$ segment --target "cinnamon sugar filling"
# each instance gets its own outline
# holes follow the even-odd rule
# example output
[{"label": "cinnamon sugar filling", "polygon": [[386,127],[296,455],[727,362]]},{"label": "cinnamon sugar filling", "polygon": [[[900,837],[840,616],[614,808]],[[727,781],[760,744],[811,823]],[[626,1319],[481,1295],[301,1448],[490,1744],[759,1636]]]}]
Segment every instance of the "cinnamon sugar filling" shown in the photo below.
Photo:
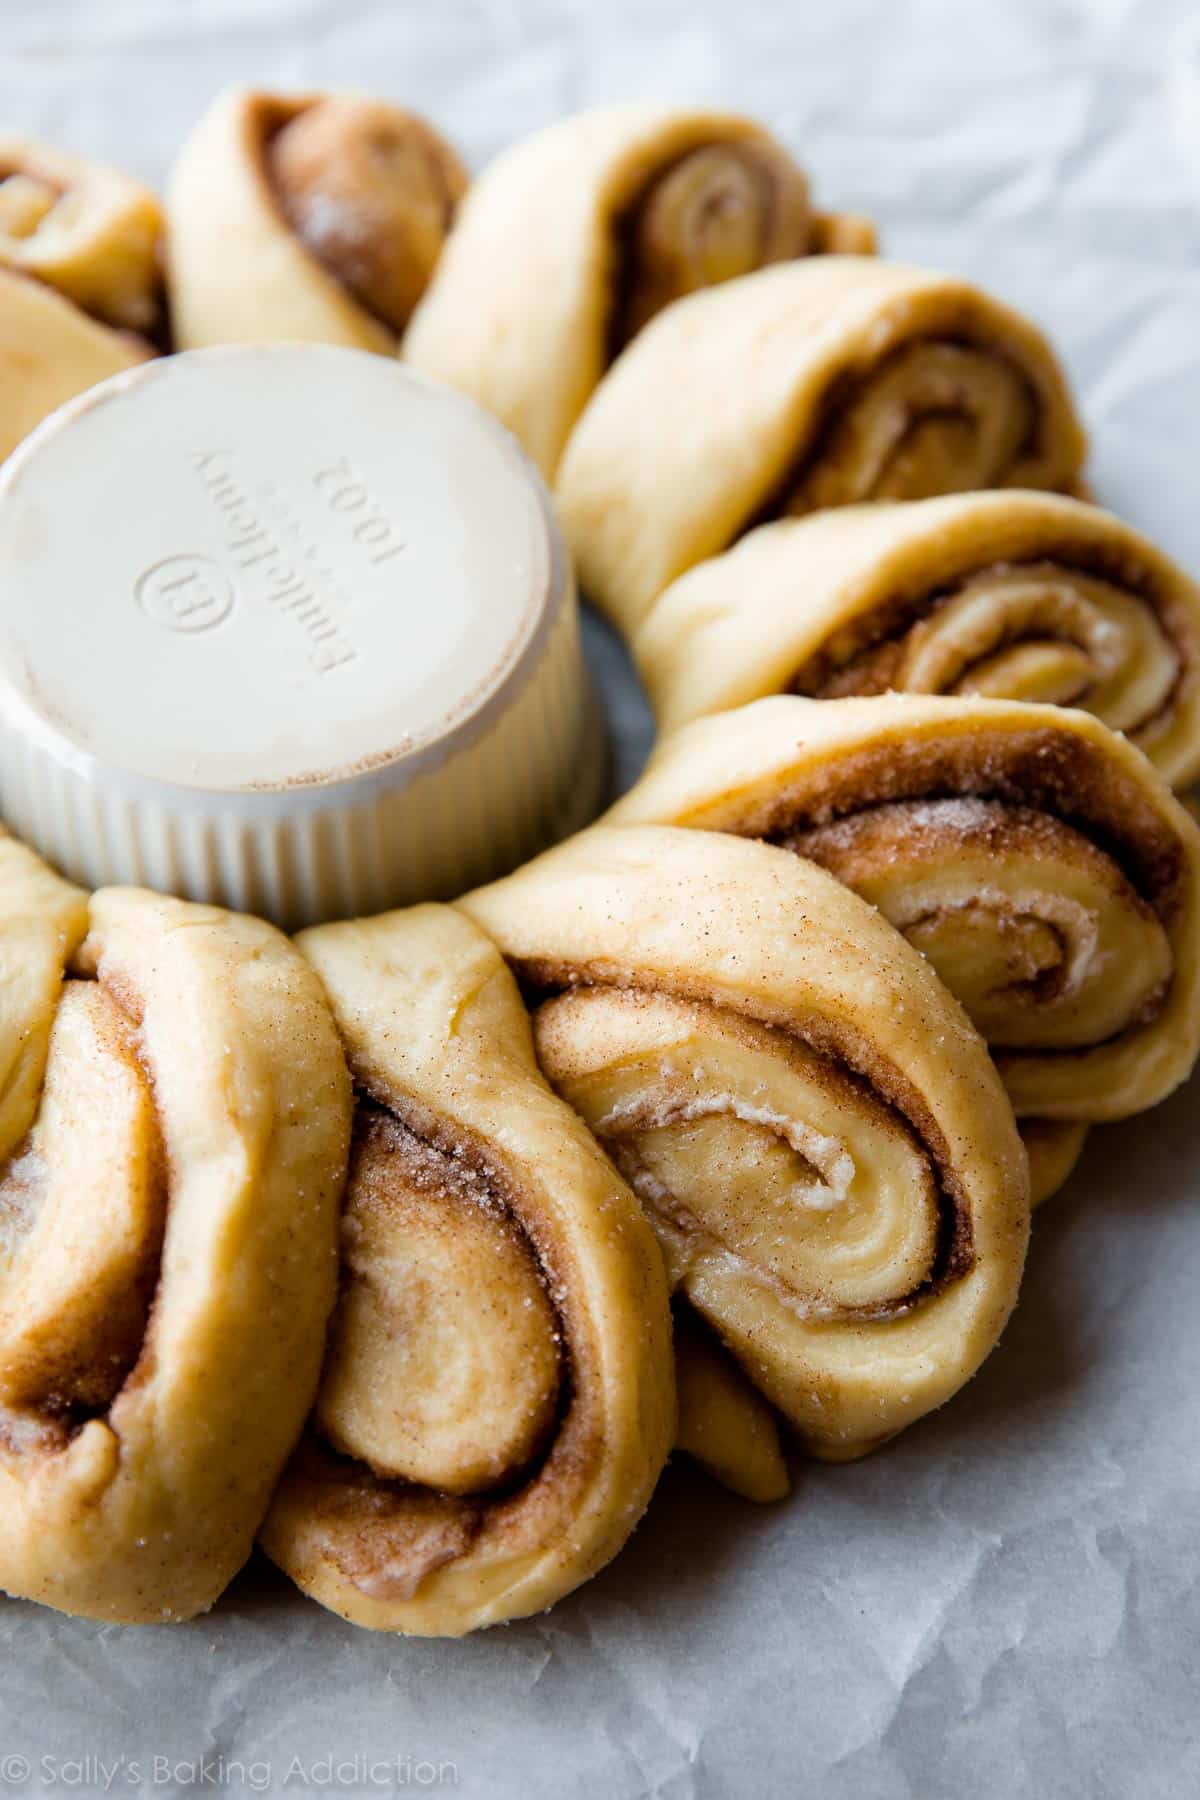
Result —
[{"label": "cinnamon sugar filling", "polygon": [[804,255],[811,245],[813,223],[805,179],[785,155],[762,143],[732,140],[692,146],[652,172],[613,222],[614,276],[606,361],[610,364],[630,340],[666,305],[683,295],[782,260]]},{"label": "cinnamon sugar filling", "polygon": [[[521,961],[515,967],[535,1016],[573,994],[616,993],[635,1007],[660,994],[718,1015],[722,1030],[742,1036],[749,1045],[772,1045],[783,1060],[801,1045],[816,1056],[808,1072],[834,1090],[849,1091],[879,1126],[911,1144],[928,1169],[936,1220],[932,1250],[923,1274],[903,1292],[859,1307],[822,1304],[819,1296],[798,1292],[779,1269],[768,1270],[752,1264],[754,1276],[813,1316],[846,1321],[891,1318],[912,1310],[970,1272],[975,1257],[970,1204],[954,1169],[945,1138],[924,1101],[905,1074],[844,1023],[813,1015],[799,1024],[793,1016],[750,1015],[706,991],[702,983],[670,982],[623,969],[602,959],[581,967],[539,960]],[[685,1091],[665,1109],[630,1107],[592,1127],[645,1202],[682,1231],[709,1234],[682,1193],[662,1191],[656,1177],[651,1180],[635,1139],[645,1130],[720,1111],[703,1096]],[[796,1123],[773,1121],[760,1113],[750,1122],[795,1150]],[[738,1245],[720,1237],[720,1248],[738,1256]]]},{"label": "cinnamon sugar filling", "polygon": [[[488,1470],[469,1491],[451,1491],[347,1455],[330,1420],[330,1372],[345,1324],[347,1296],[362,1277],[354,1267],[354,1227],[343,1238],[343,1288],[332,1331],[327,1371],[311,1429],[291,1471],[304,1513],[328,1557],[364,1594],[381,1599],[409,1599],[433,1571],[462,1557],[480,1543],[504,1552],[542,1547],[564,1517],[564,1498],[585,1479],[600,1454],[603,1422],[589,1384],[590,1353],[563,1259],[563,1254],[524,1199],[514,1179],[484,1143],[415,1104],[393,1094],[360,1096],[347,1205],[350,1223],[367,1208],[405,1208],[413,1201],[437,1209],[449,1240],[467,1209],[476,1209],[536,1283],[540,1301],[526,1292],[521,1309],[543,1310],[554,1380],[531,1383],[533,1416],[520,1455],[498,1461],[485,1442],[478,1460]],[[401,1347],[406,1326],[402,1294],[387,1328]],[[465,1285],[456,1304],[477,1310],[477,1291]],[[365,1166],[382,1151],[391,1171]],[[347,1365],[351,1382],[363,1377]]]},{"label": "cinnamon sugar filling", "polygon": [[[138,1008],[108,983],[72,975],[64,983],[52,1033],[41,1104],[33,1127],[0,1168],[0,1256],[7,1265],[5,1285],[17,1288],[14,1305],[0,1296],[0,1439],[10,1451],[62,1451],[89,1420],[108,1417],[123,1395],[148,1376],[154,1359],[154,1318],[170,1199],[169,1170],[154,1103],[153,1076],[141,1057]],[[82,1076],[84,1116],[75,1120],[69,1077]],[[48,1241],[37,1242],[42,1207],[52,1208],[47,1225]],[[92,1150],[101,1156],[92,1191],[87,1187]],[[105,1108],[95,1119],[87,1115],[88,1105]]]},{"label": "cinnamon sugar filling", "polygon": [[[988,734],[964,732],[929,740],[893,738],[851,749],[745,803],[737,817],[718,817],[719,828],[775,844],[816,861],[861,892],[884,875],[892,857],[919,863],[923,853],[933,863],[955,845],[1004,861],[1023,852],[1052,865],[1056,858],[1085,873],[1112,901],[1168,932],[1182,902],[1186,867],[1182,848],[1169,823],[1148,806],[1134,778],[1113,767],[1097,748],[1074,734],[1041,728]],[[1012,951],[1014,984],[1027,983],[1030,997],[1051,1001],[1064,992],[1069,945],[1038,949],[1020,938],[1032,915],[1001,895],[979,898]],[[1169,970],[1138,995],[1122,1025],[1083,1045],[1036,1044],[1039,1054],[1078,1054],[1154,1021],[1167,1001],[1173,979]],[[1015,1047],[988,1032],[995,1049]],[[1049,937],[1059,930],[1053,919],[1042,922]]]},{"label": "cinnamon sugar filling", "polygon": [[[1101,850],[1050,815],[983,798],[884,803],[826,825],[796,831],[781,843],[822,866],[878,906],[929,959],[968,1011],[994,1051],[1089,1049],[1152,1022],[1165,1002],[1170,984],[1170,951],[1155,913]],[[1138,954],[1115,958],[1101,928],[1113,909],[1124,911]],[[1014,894],[985,874],[990,866],[1002,872],[1014,861],[1030,866],[1024,891]],[[1069,1043],[1052,1043],[1048,1015],[1057,1009],[1059,1029],[1075,1034]],[[1039,870],[1062,876],[1062,893],[1039,886]],[[955,875],[969,858],[978,878],[964,885]],[[936,884],[925,905],[921,899],[926,874]],[[1042,1026],[1018,1040],[1031,1014]],[[1084,1000],[1086,1019],[1071,1018]]]},{"label": "cinnamon sugar filling", "polygon": [[[821,699],[882,694],[904,684],[896,682],[914,627],[936,619],[974,583],[985,589],[989,580],[1023,574],[1070,587],[1072,580],[1093,580],[1113,587],[1122,597],[1147,608],[1175,659],[1175,677],[1157,706],[1123,728],[1130,732],[1147,730],[1172,709],[1189,666],[1169,595],[1136,558],[1080,540],[1059,537],[1036,555],[976,563],[948,573],[933,587],[916,575],[842,625],[794,672],[786,691]],[[999,635],[986,649],[989,658],[1024,641],[1057,644],[1081,651],[1081,659],[1091,659],[1088,600],[1080,594],[1070,622],[1060,617],[1056,627]],[[1094,674],[1082,669],[1073,700],[1084,700],[1094,684]],[[970,663],[959,673],[958,681],[970,676]]]},{"label": "cinnamon sugar filling", "polygon": [[767,796],[748,802],[737,821],[722,824],[725,829],[785,846],[797,834],[888,803],[974,798],[1050,815],[1088,840],[1110,859],[1165,926],[1171,922],[1180,903],[1186,868],[1182,848],[1169,823],[1148,807],[1136,779],[1115,768],[1099,748],[1072,733],[1043,728],[998,732],[966,731],[929,740],[894,738],[841,752],[836,760],[791,781],[784,779]]},{"label": "cinnamon sugar filling", "polygon": [[452,152],[422,120],[383,103],[328,95],[299,109],[268,97],[259,97],[253,153],[276,213],[316,260],[380,326],[398,338],[403,332],[426,287],[466,186],[466,176]]},{"label": "cinnamon sugar filling", "polygon": [[[1040,451],[1042,424],[1036,391],[1026,372],[999,344],[973,332],[965,318],[957,330],[951,324],[934,334],[893,342],[872,365],[847,369],[834,379],[823,396],[815,424],[772,491],[737,532],[738,538],[759,524],[824,506],[881,498],[918,499],[964,487],[977,488],[1002,485],[1010,468]],[[982,428],[983,413],[965,403],[960,394],[970,393],[972,365],[984,370],[990,364],[1010,394],[1012,407],[1020,419],[996,465],[978,479],[925,486],[920,475],[921,439],[930,423],[936,428],[928,449],[937,451],[937,427],[952,434],[951,448],[959,458],[969,453]],[[871,422],[881,393],[895,381],[904,407],[901,428],[888,434],[890,442],[865,485],[850,480],[845,493],[814,498],[809,491],[822,473],[855,468],[854,446],[845,441],[855,419]],[[935,359],[942,351],[963,360],[949,380],[933,381],[929,398],[904,401],[903,386],[920,387],[922,352]],[[961,397],[950,397],[956,386]]]}]

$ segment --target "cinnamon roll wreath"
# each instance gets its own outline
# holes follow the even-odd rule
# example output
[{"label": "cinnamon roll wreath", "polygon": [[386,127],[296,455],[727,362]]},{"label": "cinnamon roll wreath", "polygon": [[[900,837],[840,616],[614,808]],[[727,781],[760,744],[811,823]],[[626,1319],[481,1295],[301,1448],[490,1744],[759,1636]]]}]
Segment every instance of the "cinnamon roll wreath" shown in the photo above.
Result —
[{"label": "cinnamon roll wreath", "polygon": [[98,1620],[156,1623],[187,1618],[211,1606],[243,1563],[316,1391],[325,1326],[335,1296],[337,1211],[349,1141],[350,1088],[334,1025],[314,973],[280,933],[263,922],[133,889],[106,889],[89,897],[60,879],[26,847],[4,835],[0,842],[0,1588]]},{"label": "cinnamon roll wreath", "polygon": [[539,1065],[585,1120],[645,1204],[665,1254],[671,1282],[816,1455],[838,1460],[863,1454],[953,1395],[993,1347],[1016,1298],[1029,1227],[1027,1169],[1011,1110],[982,1042],[929,966],[875,911],[824,871],[774,847],[720,834],[645,828],[591,830],[459,903],[501,947],[527,992]]},{"label": "cinnamon roll wreath", "polygon": [[557,498],[585,593],[630,636],[668,583],[766,520],[871,500],[908,500],[983,488],[1073,489],[1079,479],[1087,445],[1063,375],[1049,346],[1032,322],[958,278],[860,257],[829,256],[769,268],[682,300],[653,320],[606,375],[576,425],[557,473]]},{"label": "cinnamon roll wreath", "polygon": [[787,690],[820,699],[894,691],[988,696],[1083,707],[1129,737],[1176,787],[1200,776],[1200,588],[1147,539],[1111,514],[1060,496],[1015,490],[847,508],[761,526],[727,553],[693,567],[660,596],[631,644],[662,728]]},{"label": "cinnamon roll wreath", "polygon": [[[653,821],[761,838],[820,864],[872,903],[924,954],[988,1040],[1018,1116],[1074,1124],[1119,1119],[1155,1105],[1189,1075],[1200,1049],[1200,831],[1141,753],[1091,715],[1070,709],[979,698],[888,696],[818,702],[779,696],[694,723],[664,739],[645,776],[608,816],[615,822]],[[1040,1170],[1069,1164],[1080,1134],[1040,1131],[1035,1148]]]},{"label": "cinnamon roll wreath", "polygon": [[147,189],[117,171],[79,159],[48,144],[12,133],[0,133],[0,458],[9,454],[53,409],[85,389],[154,355],[165,330],[161,260],[162,219],[157,200]]},{"label": "cinnamon roll wreath", "polygon": [[343,1227],[341,1291],[311,1431],[284,1478],[261,1535],[266,1552],[310,1595],[357,1625],[449,1637],[545,1608],[599,1570],[621,1547],[642,1515],[673,1440],[675,1407],[668,1298],[660,1254],[638,1205],[575,1115],[552,1094],[537,1066],[525,1007],[496,947],[464,917],[447,907],[428,906],[306,932],[298,942],[326,983],[358,1089],[355,1140]]},{"label": "cinnamon roll wreath", "polygon": [[418,116],[384,102],[348,93],[283,96],[240,87],[222,94],[190,134],[179,155],[168,186],[169,265],[175,338],[179,348],[280,339],[321,342],[393,354],[437,262],[468,177],[452,148]]},{"label": "cinnamon roll wreath", "polygon": [[874,249],[874,231],[864,218],[814,212],[806,179],[780,143],[745,116],[641,102],[597,108],[551,125],[498,157],[476,182],[456,221],[446,251],[407,336],[403,353],[419,367],[468,393],[509,426],[547,477],[552,477],[575,421],[610,363],[651,318],[679,297],[769,264],[833,250],[868,253]]}]

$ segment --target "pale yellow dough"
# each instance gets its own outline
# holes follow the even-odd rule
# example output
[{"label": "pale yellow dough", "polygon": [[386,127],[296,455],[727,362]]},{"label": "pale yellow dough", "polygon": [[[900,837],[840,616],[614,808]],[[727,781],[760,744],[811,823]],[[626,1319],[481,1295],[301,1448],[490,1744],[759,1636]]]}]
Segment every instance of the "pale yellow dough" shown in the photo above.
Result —
[{"label": "pale yellow dough", "polygon": [[106,889],[89,898],[56,877],[28,850],[0,837],[0,1051],[6,1076],[0,1136],[0,1587],[65,1611],[122,1623],[183,1620],[211,1606],[243,1562],[316,1390],[325,1324],[335,1295],[337,1205],[344,1173],[350,1114],[349,1078],[319,982],[282,935],[264,923],[134,889]]},{"label": "pale yellow dough", "polygon": [[592,109],[547,127],[499,156],[475,183],[457,221],[441,263],[405,339],[404,355],[418,367],[467,393],[511,428],[548,479],[552,477],[574,424],[618,348],[612,333],[623,290],[653,277],[637,264],[638,247],[630,241],[630,217],[645,216],[646,197],[658,196],[658,254],[681,287],[713,284],[752,267],[846,243],[854,225],[863,250],[874,248],[867,222],[811,213],[806,182],[781,145],[753,121],[735,114],[636,102]]},{"label": "pale yellow dough", "polygon": [[982,1042],[928,965],[878,913],[823,871],[777,848],[715,833],[635,827],[591,830],[459,904],[493,936],[535,998],[534,1035],[542,1068],[595,1132],[648,1207],[674,1283],[814,1453],[836,1459],[862,1454],[953,1395],[991,1350],[1016,1299],[1029,1227],[1027,1165],[1008,1102]]},{"label": "pale yellow dough", "polygon": [[823,698],[885,691],[959,693],[1082,706],[1131,738],[1175,786],[1200,775],[1200,589],[1151,542],[1109,513],[1064,497],[1027,491],[1002,491],[838,509],[761,526],[728,552],[693,567],[662,594],[633,638],[632,649],[664,732],[697,717],[787,690]]},{"label": "pale yellow dough", "polygon": [[897,696],[824,701],[779,696],[694,723],[664,739],[646,775],[609,815],[614,822],[657,822],[769,838],[823,864],[880,909],[929,959],[989,1039],[1018,1114],[1079,1122],[1119,1119],[1156,1104],[1189,1075],[1200,1048],[1200,831],[1159,775],[1136,749],[1089,714],[1064,708],[976,698]]},{"label": "pale yellow dough", "polygon": [[84,314],[122,331],[153,335],[161,324],[162,304],[161,246],[164,226],[160,205],[152,192],[121,172],[89,162],[34,139],[0,131],[0,266],[24,273],[59,292]]},{"label": "pale yellow dough", "polygon": [[[346,282],[321,262],[287,221],[266,164],[267,146],[273,135],[328,97],[317,94],[283,96],[249,88],[233,88],[221,94],[191,132],[178,155],[168,185],[168,266],[174,336],[180,350],[231,343],[282,340],[319,342],[395,355],[398,333],[357,298]],[[441,186],[442,175],[430,166],[440,157],[453,174],[445,205],[451,205],[461,179],[454,153],[422,122],[390,109],[431,152],[418,178]],[[346,220],[346,233],[352,237],[356,221]],[[330,195],[329,209],[343,201]]]},{"label": "pale yellow dough", "polygon": [[587,1579],[620,1550],[644,1510],[674,1438],[675,1406],[669,1306],[661,1256],[640,1208],[575,1115],[554,1096],[537,1067],[526,1009],[498,951],[477,927],[448,907],[424,906],[370,920],[316,928],[298,940],[326,983],[362,1099],[343,1238],[343,1284],[314,1431],[285,1476],[261,1537],[267,1552],[310,1596],[361,1626],[422,1635],[453,1636],[543,1609]]},{"label": "pale yellow dough", "polygon": [[137,339],[92,320],[51,288],[0,268],[0,459],[10,454],[51,411],[92,386],[147,359],[151,350]]},{"label": "pale yellow dough", "polygon": [[146,334],[156,332],[162,320],[162,279],[159,264],[162,216],[151,192],[118,172],[82,160],[36,140],[0,132],[0,458],[8,455],[49,413],[76,394],[154,354]]},{"label": "pale yellow dough", "polygon": [[736,1364],[705,1329],[682,1307],[676,1313],[674,1342],[678,1403],[676,1449],[691,1457],[716,1480],[744,1498],[763,1505],[787,1497],[791,1485],[773,1412]]},{"label": "pale yellow dough", "polygon": [[557,497],[585,592],[629,636],[638,628],[662,589],[693,565],[724,550],[763,517],[870,500],[909,500],[957,490],[1004,487],[1068,490],[1079,478],[1087,444],[1061,370],[1047,342],[1031,322],[959,278],[861,257],[824,256],[769,268],[680,301],[651,322],[601,382],[576,426],[557,474]]}]

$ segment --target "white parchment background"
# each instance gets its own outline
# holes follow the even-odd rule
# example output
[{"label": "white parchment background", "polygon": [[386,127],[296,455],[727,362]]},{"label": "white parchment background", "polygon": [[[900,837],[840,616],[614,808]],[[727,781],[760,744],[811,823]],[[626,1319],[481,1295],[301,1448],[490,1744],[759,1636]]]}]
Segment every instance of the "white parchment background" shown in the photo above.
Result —
[{"label": "white parchment background", "polygon": [[[1197,1676],[1200,1657],[1200,1140],[1196,1084],[1146,1121],[1097,1133],[1072,1187],[1038,1219],[1022,1303],[1001,1347],[965,1395],[874,1459],[853,1468],[801,1468],[791,1504],[758,1512],[673,1469],[632,1545],[610,1570],[547,1617],[454,1646],[371,1638],[300,1601],[266,1565],[253,1564],[210,1618],[188,1627],[134,1631],[92,1626],[0,1601],[0,1788],[163,1793],[231,1790],[374,1792],[417,1787],[417,1760],[454,1764],[455,1790],[469,1795],[694,1796],[1177,1796],[1200,1790]],[[160,178],[183,131],[219,86],[233,79],[372,87],[429,111],[476,163],[517,134],[592,101],[638,93],[727,102],[764,115],[811,169],[821,198],[875,213],[892,254],[964,271],[1035,314],[1062,347],[1093,429],[1100,496],[1200,567],[1200,14],[1173,0],[695,0],[690,10],[661,0],[445,0],[427,5],[345,0],[1,0],[0,117]],[[612,645],[597,629],[590,637],[631,773],[645,737],[645,713]]]}]

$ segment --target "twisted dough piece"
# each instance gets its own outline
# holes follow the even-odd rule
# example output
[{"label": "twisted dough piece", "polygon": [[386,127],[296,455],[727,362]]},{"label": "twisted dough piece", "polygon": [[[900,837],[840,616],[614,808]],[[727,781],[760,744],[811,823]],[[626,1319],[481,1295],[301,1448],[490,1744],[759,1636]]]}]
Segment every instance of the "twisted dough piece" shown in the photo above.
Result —
[{"label": "twisted dough piece", "polygon": [[0,133],[0,457],[6,456],[52,410],[84,389],[149,357],[162,328],[161,213],[152,193],[118,172],[83,161],[43,143],[11,133]]},{"label": "twisted dough piece", "polygon": [[585,592],[629,635],[667,584],[703,558],[716,555],[762,519],[870,500],[904,500],[985,487],[1071,488],[1079,476],[1087,445],[1062,373],[1045,339],[1029,321],[960,279],[863,258],[830,256],[770,268],[677,303],[651,324],[604,379],[578,422],[558,471],[557,492]]},{"label": "twisted dough piece", "polygon": [[1108,513],[1067,498],[1016,490],[842,509],[762,526],[728,552],[692,568],[661,595],[633,640],[633,650],[663,730],[773,693],[793,691],[821,699],[886,691],[972,694],[1084,707],[1131,738],[1175,786],[1200,776],[1200,589],[1150,541]]},{"label": "twisted dough piece", "polygon": [[672,1280],[815,1453],[832,1459],[860,1455],[953,1395],[993,1347],[1017,1295],[1028,1230],[1027,1170],[1009,1105],[982,1043],[929,967],[877,913],[821,870],[774,848],[718,834],[638,828],[589,831],[460,903],[496,940],[535,999],[534,1030],[540,1066],[595,1132],[645,1204],[661,1240]]},{"label": "twisted dough piece", "polygon": [[127,888],[84,895],[52,874],[29,849],[0,837],[0,1157],[0,1587],[69,1612],[128,1623],[184,1619],[211,1606],[243,1562],[316,1390],[325,1323],[336,1293],[336,1216],[349,1136],[350,1089],[335,1030],[315,976],[284,937],[265,923]]},{"label": "twisted dough piece", "polygon": [[588,1578],[617,1553],[642,1515],[673,1439],[674,1404],[669,1311],[661,1258],[638,1206],[575,1116],[553,1096],[538,1070],[521,997],[494,946],[464,918],[446,907],[425,906],[367,921],[316,928],[299,939],[330,992],[360,1096],[343,1238],[343,1284],[312,1433],[284,1479],[261,1537],[266,1551],[307,1593],[358,1625],[450,1637],[544,1608]]},{"label": "twisted dough piece", "polygon": [[404,345],[405,355],[420,368],[457,386],[497,415],[516,435],[549,479],[575,422],[612,358],[658,311],[679,297],[769,264],[835,248],[873,250],[873,233],[867,221],[812,213],[806,180],[784,148],[762,128],[739,115],[636,103],[594,109],[547,127],[497,158],[475,183]]},{"label": "twisted dough piece", "polygon": [[1143,755],[1088,713],[1001,700],[891,696],[823,702],[780,696],[696,723],[665,739],[646,776],[609,816],[620,823],[653,821],[762,837],[820,863],[874,904],[924,953],[988,1039],[1018,1114],[1080,1122],[1118,1119],[1155,1105],[1188,1076],[1200,1048],[1200,831]]},{"label": "twisted dough piece", "polygon": [[185,142],[173,171],[168,191],[170,284],[175,338],[180,348],[277,339],[324,342],[392,354],[433,271],[468,177],[451,147],[420,117],[385,103],[349,94],[280,96],[249,89],[233,89],[221,95]]},{"label": "twisted dough piece", "polygon": [[675,1448],[699,1463],[715,1480],[744,1498],[763,1505],[788,1496],[790,1483],[774,1413],[739,1368],[683,1303],[675,1309],[674,1342],[678,1413]]}]

